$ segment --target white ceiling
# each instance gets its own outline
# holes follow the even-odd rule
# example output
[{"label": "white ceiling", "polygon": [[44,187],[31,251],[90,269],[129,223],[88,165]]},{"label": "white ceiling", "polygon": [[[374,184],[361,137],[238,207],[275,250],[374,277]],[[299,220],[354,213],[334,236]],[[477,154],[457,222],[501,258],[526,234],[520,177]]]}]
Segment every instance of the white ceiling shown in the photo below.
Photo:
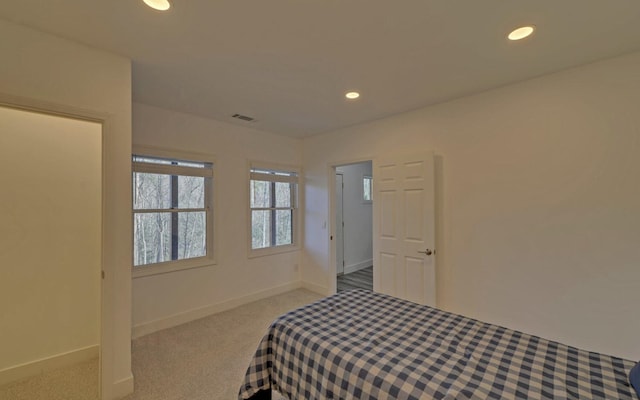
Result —
[{"label": "white ceiling", "polygon": [[[170,11],[163,13],[150,9],[140,0],[2,0],[0,17],[126,56],[133,60],[133,101],[199,115],[289,136],[302,137],[384,117],[603,58],[640,50],[640,0],[289,0],[173,0]],[[521,42],[507,42],[505,34],[524,23],[538,26],[535,35]],[[345,101],[344,92],[357,89],[363,96],[357,101]],[[235,112],[253,117],[257,120],[249,123],[230,118]]]}]

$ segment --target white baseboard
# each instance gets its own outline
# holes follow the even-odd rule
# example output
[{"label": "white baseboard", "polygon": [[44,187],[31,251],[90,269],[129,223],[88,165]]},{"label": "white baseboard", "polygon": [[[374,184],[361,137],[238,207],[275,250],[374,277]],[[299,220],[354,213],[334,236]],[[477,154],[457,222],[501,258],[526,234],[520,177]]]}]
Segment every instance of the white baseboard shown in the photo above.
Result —
[{"label": "white baseboard", "polygon": [[302,288],[309,290],[313,292],[321,295],[326,296],[329,294],[329,288],[318,285],[313,283],[307,282],[302,282],[301,285]]},{"label": "white baseboard", "polygon": [[38,375],[48,371],[74,365],[83,362],[99,357],[99,345],[94,345],[53,356],[44,358],[30,362],[7,368],[0,370],[0,385],[2,385],[29,377]]},{"label": "white baseboard", "polygon": [[369,267],[373,265],[373,261],[374,260],[370,259],[358,263],[349,265],[344,267],[344,274],[352,273],[365,268]]},{"label": "white baseboard", "polygon": [[119,380],[113,383],[111,391],[113,399],[120,399],[134,392],[134,379],[133,375],[131,375],[124,379]]},{"label": "white baseboard", "polygon": [[227,301],[186,311],[164,318],[136,325],[133,327],[132,338],[135,339],[158,331],[176,326],[238,307],[242,305],[287,292],[302,287],[302,283],[298,281],[264,290],[248,295],[231,299]]}]

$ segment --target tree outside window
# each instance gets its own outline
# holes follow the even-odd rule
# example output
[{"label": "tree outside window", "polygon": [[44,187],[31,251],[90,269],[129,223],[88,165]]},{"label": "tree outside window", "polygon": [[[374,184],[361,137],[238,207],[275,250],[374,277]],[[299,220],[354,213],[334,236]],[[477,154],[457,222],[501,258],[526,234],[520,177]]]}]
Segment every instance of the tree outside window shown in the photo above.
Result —
[{"label": "tree outside window", "polygon": [[211,207],[212,163],[138,156],[133,156],[133,184],[134,268],[164,263],[178,263],[183,260],[202,258],[211,256],[211,226],[212,222]]}]

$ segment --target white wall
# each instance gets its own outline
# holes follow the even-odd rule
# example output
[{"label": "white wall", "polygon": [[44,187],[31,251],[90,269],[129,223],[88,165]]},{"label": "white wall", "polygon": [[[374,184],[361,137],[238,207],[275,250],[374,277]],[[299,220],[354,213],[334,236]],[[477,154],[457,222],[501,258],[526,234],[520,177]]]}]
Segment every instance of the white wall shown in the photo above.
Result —
[{"label": "white wall", "polygon": [[0,97],[5,100],[22,101],[66,109],[77,109],[106,116],[109,124],[105,128],[103,142],[105,156],[103,160],[104,185],[103,234],[103,267],[106,272],[106,278],[103,282],[103,320],[107,334],[101,341],[111,350],[103,353],[103,363],[111,367],[103,372],[103,392],[105,400],[126,393],[132,389],[130,348],[131,306],[131,183],[130,161],[131,133],[131,92],[130,63],[127,59],[87,47],[18,25],[0,19],[0,53],[2,57],[0,64]]},{"label": "white wall", "polygon": [[372,245],[372,203],[363,203],[363,176],[372,176],[372,163],[367,161],[362,163],[354,164],[337,167],[336,171],[342,173],[344,185],[343,196],[344,246],[345,273],[349,273],[372,265],[373,250]]},{"label": "white wall", "polygon": [[336,161],[369,157],[395,151],[435,150],[436,156],[436,228],[438,307],[588,349],[639,360],[639,355],[637,306],[640,302],[640,184],[640,52],[509,86],[462,99],[304,140],[307,190],[303,280],[328,288],[329,232],[321,228],[328,217],[327,165]]},{"label": "white wall", "polygon": [[101,156],[101,124],[0,107],[0,170],[5,172],[0,177],[3,194],[0,198],[0,270],[0,307],[3,327],[0,331],[0,370],[14,368],[20,365],[99,345],[101,242]]},{"label": "white wall", "polygon": [[135,103],[133,110],[134,115],[133,136],[135,145],[160,147],[170,149],[210,154],[214,159],[214,189],[217,202],[214,217],[217,233],[215,251],[216,265],[145,277],[135,278],[133,284],[133,322],[138,335],[183,322],[256,298],[291,289],[300,285],[300,251],[248,259],[248,160],[301,166],[301,140],[269,134],[230,124]]}]

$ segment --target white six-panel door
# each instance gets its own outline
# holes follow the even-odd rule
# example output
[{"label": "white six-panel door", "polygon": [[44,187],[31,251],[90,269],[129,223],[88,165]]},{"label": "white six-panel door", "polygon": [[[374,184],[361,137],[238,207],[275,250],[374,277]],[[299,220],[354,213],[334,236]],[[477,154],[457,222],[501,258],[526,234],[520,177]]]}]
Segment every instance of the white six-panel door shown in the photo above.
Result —
[{"label": "white six-panel door", "polygon": [[422,304],[435,306],[436,296],[435,273],[436,274],[434,208],[434,166],[433,153],[416,155],[406,155],[381,158],[374,161],[374,197],[373,201],[374,223],[374,290]]}]

